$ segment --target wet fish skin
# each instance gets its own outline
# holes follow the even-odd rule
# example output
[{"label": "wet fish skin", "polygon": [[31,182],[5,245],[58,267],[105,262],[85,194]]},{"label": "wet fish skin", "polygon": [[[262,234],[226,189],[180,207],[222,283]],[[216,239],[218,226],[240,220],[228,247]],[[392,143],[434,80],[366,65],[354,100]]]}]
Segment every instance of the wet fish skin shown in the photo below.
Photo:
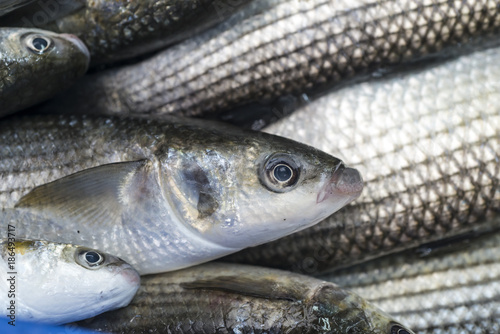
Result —
[{"label": "wet fish skin", "polygon": [[410,326],[417,334],[446,333],[452,334],[487,333],[500,332],[500,232],[496,231],[480,237],[456,244],[454,252],[421,257],[413,250],[374,260],[320,277],[325,280],[334,282],[341,286],[354,291]]},{"label": "wet fish skin", "polygon": [[[47,115],[8,119],[0,123],[0,206],[9,209],[0,220],[16,222],[19,236],[30,238],[50,238],[54,241],[74,243],[115,254],[132,265],[142,274],[178,269],[228,254],[249,246],[269,241],[307,227],[323,219],[358,197],[363,187],[362,178],[356,170],[347,167],[338,159],[305,145],[279,137],[199,120],[172,118],[162,120],[105,118],[82,116]],[[278,166],[291,172],[287,180],[280,183],[275,180]]]},{"label": "wet fish skin", "polygon": [[[387,314],[371,305],[358,296],[333,284],[304,276],[276,270],[233,264],[210,263],[176,272],[143,277],[141,288],[129,307],[78,323],[84,327],[101,331],[127,333],[140,333],[153,331],[175,333],[353,333],[391,333],[391,328],[403,327]],[[407,329],[406,333],[414,333]]]},{"label": "wet fish skin", "polygon": [[[140,285],[140,276],[131,266],[115,256],[84,247],[38,240],[25,240],[16,238],[16,229],[2,221],[2,228],[10,231],[10,238],[0,239],[0,273],[4,279],[0,283],[0,304],[7,309],[13,299],[15,303],[15,315],[17,320],[56,324],[66,323],[83,319],[94,316],[103,312],[126,306],[132,299]],[[10,285],[16,285],[13,290]]]},{"label": "wet fish skin", "polygon": [[[310,93],[360,75],[366,75],[378,69],[435,55],[450,47],[456,52],[464,52],[464,46],[473,39],[496,33],[500,24],[499,8],[496,1],[481,0],[459,1],[428,1],[424,3],[418,0],[392,1],[361,0],[355,1],[312,0],[308,1],[263,0],[253,2],[248,17],[236,16],[236,19],[215,28],[223,31],[210,31],[180,44],[138,64],[90,75],[69,93],[50,104],[50,111],[116,114],[161,114],[172,113],[190,116],[210,115],[255,101],[271,101],[283,95]],[[266,6],[266,10],[259,12],[259,6]]]},{"label": "wet fish skin", "polygon": [[368,82],[332,92],[278,123],[267,128],[266,131],[312,145],[337,156],[346,157],[364,176],[366,185],[362,195],[356,202],[313,227],[269,244],[246,250],[224,260],[262,265],[309,273],[319,273],[432,241],[474,230],[480,231],[500,224],[500,103],[499,67],[500,48],[475,53],[428,69],[396,76],[385,80]]},{"label": "wet fish skin", "polygon": [[65,34],[57,34],[39,29],[19,28],[0,28],[0,116],[17,111],[49,98],[66,88],[86,72],[89,62],[89,54],[87,49],[79,39],[74,36]]},{"label": "wet fish skin", "polygon": [[221,7],[220,1],[208,0],[143,0],[138,2],[125,0],[119,1],[101,0],[103,1],[86,1],[86,6],[76,12],[58,19],[50,26],[51,30],[75,34],[87,45],[90,51],[93,65],[105,63],[110,63],[120,60],[132,58],[158,50],[188,37],[222,21],[247,2],[249,0],[236,1]]}]

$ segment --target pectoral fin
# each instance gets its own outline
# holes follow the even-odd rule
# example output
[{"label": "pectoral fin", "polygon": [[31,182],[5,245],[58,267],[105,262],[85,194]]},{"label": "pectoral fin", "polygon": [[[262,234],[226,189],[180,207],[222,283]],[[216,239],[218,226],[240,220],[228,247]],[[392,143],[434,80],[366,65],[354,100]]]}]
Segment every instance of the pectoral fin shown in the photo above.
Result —
[{"label": "pectoral fin", "polygon": [[292,284],[280,284],[271,278],[261,278],[263,279],[234,276],[222,276],[213,279],[201,280],[181,284],[182,287],[188,289],[199,289],[216,290],[268,299],[278,299],[294,301],[303,299],[303,292],[297,287]]},{"label": "pectoral fin", "polygon": [[131,189],[131,182],[135,185],[140,183],[137,178],[142,179],[142,172],[147,160],[127,162],[109,164],[84,170],[49,183],[37,187],[19,200],[15,207],[39,211],[63,218],[75,219],[86,224],[110,224],[119,220],[124,207],[123,196],[124,188]]}]

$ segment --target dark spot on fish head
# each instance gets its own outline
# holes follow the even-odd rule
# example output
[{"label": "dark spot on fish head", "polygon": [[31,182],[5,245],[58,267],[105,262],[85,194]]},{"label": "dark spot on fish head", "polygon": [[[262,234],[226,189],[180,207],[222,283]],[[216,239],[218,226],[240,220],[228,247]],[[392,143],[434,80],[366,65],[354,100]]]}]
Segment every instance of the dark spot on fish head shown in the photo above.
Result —
[{"label": "dark spot on fish head", "polygon": [[395,323],[391,323],[390,326],[390,330],[389,334],[413,334],[413,332],[411,330],[407,329],[403,326],[401,324]]},{"label": "dark spot on fish head", "polygon": [[194,161],[183,166],[183,176],[185,183],[185,187],[193,200],[197,201],[198,219],[206,218],[212,215],[216,211],[219,206],[219,204],[215,197],[215,193],[210,183],[207,173]]},{"label": "dark spot on fish head", "polygon": [[199,213],[198,218],[200,219],[205,218],[210,216],[215,212],[219,205],[215,198],[212,195],[208,193],[200,193],[198,200],[197,208]]}]

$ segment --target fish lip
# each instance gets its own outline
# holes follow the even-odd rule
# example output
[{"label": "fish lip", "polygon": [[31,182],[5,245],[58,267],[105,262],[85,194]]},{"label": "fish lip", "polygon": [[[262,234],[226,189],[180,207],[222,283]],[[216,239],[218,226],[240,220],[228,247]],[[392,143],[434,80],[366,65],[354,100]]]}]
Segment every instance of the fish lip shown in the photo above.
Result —
[{"label": "fish lip", "polygon": [[318,193],[316,202],[320,203],[331,197],[343,196],[348,198],[347,204],[360,196],[364,186],[362,177],[358,170],[347,167],[341,162],[334,171],[329,179],[325,181],[325,183]]},{"label": "fish lip", "polygon": [[59,35],[72,43],[80,50],[85,54],[87,61],[87,66],[86,66],[88,69],[90,62],[90,52],[86,45],[75,35],[71,34],[64,33]]}]

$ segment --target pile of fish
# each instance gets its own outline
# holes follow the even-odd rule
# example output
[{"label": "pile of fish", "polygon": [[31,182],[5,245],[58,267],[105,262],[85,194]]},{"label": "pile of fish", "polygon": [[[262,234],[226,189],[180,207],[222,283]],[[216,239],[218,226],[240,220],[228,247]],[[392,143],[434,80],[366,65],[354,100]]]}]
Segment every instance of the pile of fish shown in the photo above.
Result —
[{"label": "pile of fish", "polygon": [[[437,1],[397,0],[236,0],[100,0],[10,0],[0,2],[0,135],[0,302],[7,331],[71,323],[51,331],[81,329],[118,333],[354,333],[383,334],[500,332],[500,275],[496,267],[500,259],[500,58],[500,5],[494,0]],[[225,256],[221,262],[204,263]]]}]

